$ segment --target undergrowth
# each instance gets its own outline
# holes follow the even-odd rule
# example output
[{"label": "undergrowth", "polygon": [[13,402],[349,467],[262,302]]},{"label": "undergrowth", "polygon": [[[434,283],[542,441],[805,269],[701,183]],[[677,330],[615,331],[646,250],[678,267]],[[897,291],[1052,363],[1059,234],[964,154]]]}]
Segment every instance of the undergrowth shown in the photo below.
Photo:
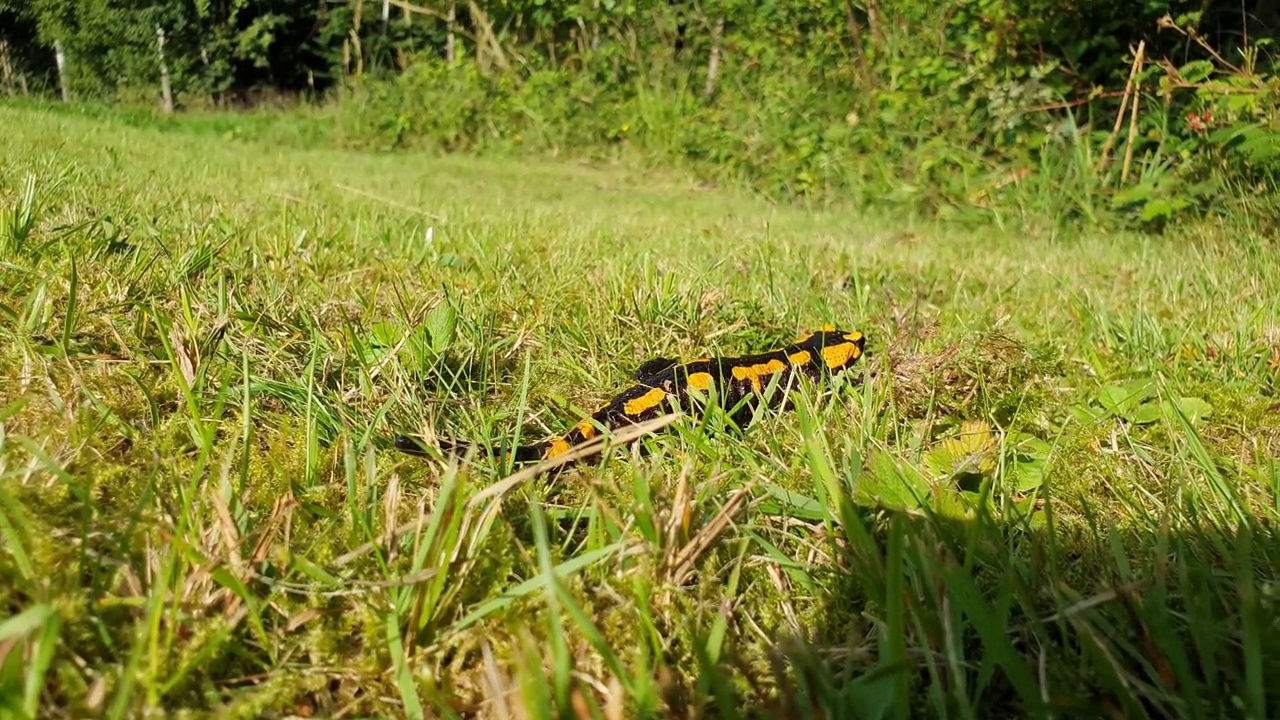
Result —
[{"label": "undergrowth", "polygon": [[1214,49],[1198,32],[1199,12],[1159,20],[1160,34],[1183,39],[1183,63],[1152,55],[1141,42],[1111,56],[1113,86],[1081,87],[1066,60],[1049,60],[1039,65],[991,60],[968,69],[952,47],[944,51],[907,43],[877,61],[872,77],[850,82],[844,69],[810,56],[742,49],[725,60],[729,77],[708,97],[698,81],[700,70],[669,62],[661,48],[630,60],[644,67],[615,82],[596,77],[590,59],[556,68],[534,59],[521,71],[495,72],[462,55],[451,63],[425,52],[392,77],[354,77],[336,93],[335,139],[348,147],[631,161],[650,167],[683,169],[704,183],[750,189],[773,201],[914,213],[973,226],[1051,221],[1060,227],[1085,226],[1159,232],[1173,221],[1252,217],[1264,233],[1276,224],[1280,79],[1269,69],[1269,40],[1230,53]]}]

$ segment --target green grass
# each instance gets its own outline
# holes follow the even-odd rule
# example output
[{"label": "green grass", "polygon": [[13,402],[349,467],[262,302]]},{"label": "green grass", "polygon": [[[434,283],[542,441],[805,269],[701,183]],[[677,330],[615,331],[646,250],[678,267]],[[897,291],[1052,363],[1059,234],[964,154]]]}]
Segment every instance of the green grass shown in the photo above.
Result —
[{"label": "green grass", "polygon": [[[1147,237],[1006,227],[967,231],[839,211],[807,212],[610,168],[310,151],[34,109],[0,108],[0,608],[0,696],[5,717],[134,717],[159,710],[190,717],[1056,717],[1273,717],[1280,705],[1280,623],[1277,619],[1280,279],[1272,242],[1222,225]],[[621,386],[643,359],[763,350],[825,321],[866,332],[872,354],[864,370],[741,433],[681,418],[648,440],[551,479],[480,461],[460,466],[394,454],[388,437],[402,430],[500,442],[563,430]]]}]

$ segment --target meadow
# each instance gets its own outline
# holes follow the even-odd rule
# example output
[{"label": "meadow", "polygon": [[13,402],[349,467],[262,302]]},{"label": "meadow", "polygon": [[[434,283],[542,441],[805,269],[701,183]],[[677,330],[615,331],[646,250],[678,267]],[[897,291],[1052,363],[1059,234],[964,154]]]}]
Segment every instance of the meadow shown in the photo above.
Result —
[{"label": "meadow", "polygon": [[[1266,718],[1280,707],[1280,631],[1275,524],[1280,483],[1280,278],[1275,241],[1239,217],[1134,235],[1035,221],[1034,215],[970,227],[839,206],[811,210],[621,165],[340,151],[17,107],[0,107],[0,661],[0,715],[7,717],[909,718]],[[550,477],[479,457],[460,463],[395,454],[389,440],[397,431],[509,443],[563,431],[625,384],[645,359],[764,351],[826,322],[867,335],[869,354],[857,368],[740,433],[717,419],[668,418],[659,432]]]}]

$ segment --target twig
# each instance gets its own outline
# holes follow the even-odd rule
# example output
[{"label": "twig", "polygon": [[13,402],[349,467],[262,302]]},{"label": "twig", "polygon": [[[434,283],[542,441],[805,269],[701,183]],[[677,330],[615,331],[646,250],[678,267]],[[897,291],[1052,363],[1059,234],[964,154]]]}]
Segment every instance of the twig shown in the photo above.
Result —
[{"label": "twig", "polygon": [[[444,13],[433,9],[412,4],[406,0],[390,0],[390,4],[399,8],[404,12],[421,14],[445,22],[449,28],[449,32],[460,35],[476,43],[476,35],[456,26],[456,10],[454,5],[450,4],[450,12]],[[452,62],[453,57],[448,55],[447,60]]]},{"label": "twig", "polygon": [[[1145,39],[1139,43],[1123,95],[1121,105],[1112,131],[1104,145],[1098,164],[1095,168],[1094,176],[1098,175],[1106,164],[1108,157],[1122,126],[1124,113],[1134,91],[1135,79],[1142,65],[1145,49]],[[1136,106],[1137,100],[1134,96],[1133,101]]]},{"label": "twig", "polygon": [[629,426],[616,432],[611,436],[607,435],[601,436],[590,442],[576,446],[573,450],[536,464],[514,474],[479,493],[468,501],[468,507],[474,507],[487,500],[491,497],[500,498],[513,488],[543,473],[582,458],[602,452],[608,447],[622,445],[650,434],[670,424],[681,417],[682,413],[671,413],[646,422]]},{"label": "twig", "polygon": [[[485,517],[496,511],[504,495],[514,488],[546,471],[584,457],[601,452],[607,447],[625,444],[656,431],[681,417],[680,413],[672,413],[641,424],[629,426],[618,431],[611,436],[605,435],[579,446],[568,452],[515,473],[472,497],[467,504],[467,509],[472,509],[484,502],[493,499],[480,515]],[[372,551],[377,545],[373,542],[368,542],[334,560],[331,567],[339,568]],[[425,525],[429,518],[424,516],[398,527],[386,537],[397,540],[407,534],[415,532]]]},{"label": "twig", "polygon": [[[1168,88],[1173,89],[1198,89],[1208,87],[1210,83],[1202,82],[1190,82],[1182,75],[1174,64],[1167,59],[1161,59],[1159,63],[1169,80]],[[1255,87],[1238,87],[1217,83],[1212,87],[1215,94],[1229,95],[1234,94],[1256,94],[1265,89],[1265,85],[1255,82]]]},{"label": "twig", "polygon": [[[1107,589],[1092,596],[1079,601],[1060,611],[1040,618],[1037,622],[1045,624],[1055,623],[1064,620],[1071,620],[1077,615],[1092,609],[1115,601],[1123,594],[1131,593],[1149,584],[1148,580],[1137,580],[1118,587]],[[1025,632],[1033,627],[1035,620],[1026,620],[1021,623],[1008,629],[1010,633]]]},{"label": "twig", "polygon": [[477,39],[476,43],[478,52],[482,38],[490,47],[490,51],[499,69],[503,71],[510,71],[510,64],[498,39],[488,15],[476,4],[475,0],[468,0],[468,9],[477,32]]},{"label": "twig", "polygon": [[[1130,108],[1130,120],[1128,137],[1125,155],[1122,167],[1121,182],[1122,184],[1126,183],[1132,160],[1137,137],[1137,123],[1139,103],[1139,90],[1136,85]],[[1141,47],[1139,53],[1141,56]]]},{"label": "twig", "polygon": [[422,215],[427,218],[437,222],[444,222],[444,218],[440,216],[420,208],[416,208],[348,185],[338,183],[334,185],[342,190],[382,202],[393,207]]},{"label": "twig", "polygon": [[703,554],[728,527],[746,505],[753,487],[750,485],[741,489],[730,498],[711,521],[672,558],[669,573],[670,582],[676,586],[684,585],[693,573],[697,559]]},{"label": "twig", "polygon": [[1169,13],[1157,20],[1157,26],[1162,29],[1172,29],[1197,43],[1216,60],[1240,76],[1249,78],[1256,86],[1261,87],[1266,84],[1258,76],[1246,72],[1241,68],[1229,62],[1210,45],[1203,38],[1195,28],[1184,29],[1178,26]]},{"label": "twig", "polygon": [[1103,98],[1124,97],[1124,91],[1108,91],[1094,95],[1090,95],[1069,100],[1045,104],[1031,107],[1026,111],[1029,113],[1042,112],[1067,109],[1081,106],[1089,103],[1096,99]]}]

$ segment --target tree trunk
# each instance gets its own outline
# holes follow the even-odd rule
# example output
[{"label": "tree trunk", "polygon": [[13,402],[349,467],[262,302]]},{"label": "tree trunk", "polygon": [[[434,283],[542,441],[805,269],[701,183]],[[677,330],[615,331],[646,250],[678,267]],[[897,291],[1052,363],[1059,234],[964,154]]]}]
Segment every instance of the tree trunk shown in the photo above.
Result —
[{"label": "tree trunk", "polygon": [[883,46],[884,40],[883,30],[880,20],[880,14],[877,0],[867,0],[866,5],[866,11],[870,37],[873,48],[877,48]]},{"label": "tree trunk", "polygon": [[477,59],[479,59],[481,45],[488,45],[490,53],[499,69],[505,71],[510,70],[510,65],[497,38],[492,25],[487,15],[477,4],[474,0],[468,0],[468,8],[476,31],[477,41]]},{"label": "tree trunk", "polygon": [[354,54],[356,68],[355,73],[356,77],[362,75],[363,69],[363,57],[360,37],[360,33],[363,10],[363,0],[356,0],[351,29],[349,33],[352,43],[352,51]]},{"label": "tree trunk", "polygon": [[4,90],[6,95],[12,95],[13,91],[13,74],[9,58],[8,40],[0,40],[0,84],[3,84]]},{"label": "tree trunk", "polygon": [[861,76],[859,85],[864,86],[868,83],[871,77],[868,59],[862,37],[861,27],[857,20],[852,2],[852,0],[844,0],[848,29],[854,52],[857,56]]},{"label": "tree trunk", "polygon": [[726,20],[722,14],[712,29],[711,38],[712,43],[707,68],[706,84],[704,90],[705,96],[709,98],[714,94],[721,63],[722,45],[721,40]]},{"label": "tree trunk", "polygon": [[165,114],[171,114],[175,111],[169,73],[164,53],[165,36],[162,28],[158,24],[156,28],[157,40],[157,50],[158,54],[162,96],[162,109]]},{"label": "tree trunk", "polygon": [[446,51],[446,58],[448,63],[452,65],[456,60],[455,37],[456,13],[456,0],[449,0],[447,20]]},{"label": "tree trunk", "polygon": [[54,43],[56,63],[62,100],[65,103],[70,102],[70,96],[66,74],[66,61],[63,46],[60,40],[55,40]]}]

